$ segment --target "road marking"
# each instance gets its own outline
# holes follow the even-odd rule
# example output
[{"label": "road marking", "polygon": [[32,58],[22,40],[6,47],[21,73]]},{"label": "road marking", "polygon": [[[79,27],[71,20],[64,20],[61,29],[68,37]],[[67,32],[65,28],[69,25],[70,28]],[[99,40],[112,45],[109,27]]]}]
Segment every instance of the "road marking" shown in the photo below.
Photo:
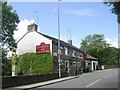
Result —
[{"label": "road marking", "polygon": [[96,83],[102,79],[98,79],[98,80],[86,86],[87,87],[88,87]]},{"label": "road marking", "polygon": [[112,75],[113,74],[110,74],[104,77],[105,78],[106,78]]}]

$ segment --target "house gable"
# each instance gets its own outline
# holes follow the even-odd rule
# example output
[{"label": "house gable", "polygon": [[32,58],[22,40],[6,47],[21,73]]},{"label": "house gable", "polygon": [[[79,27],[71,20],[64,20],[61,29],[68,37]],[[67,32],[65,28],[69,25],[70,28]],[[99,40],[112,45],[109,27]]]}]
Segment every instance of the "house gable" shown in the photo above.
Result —
[{"label": "house gable", "polygon": [[37,32],[33,31],[34,32],[30,32],[25,35],[18,43],[18,47],[16,53],[21,55],[22,54],[30,52],[36,52],[36,46],[40,45],[42,42],[47,43],[45,44],[50,44],[50,51],[52,51],[52,40],[49,39],[45,37]]}]

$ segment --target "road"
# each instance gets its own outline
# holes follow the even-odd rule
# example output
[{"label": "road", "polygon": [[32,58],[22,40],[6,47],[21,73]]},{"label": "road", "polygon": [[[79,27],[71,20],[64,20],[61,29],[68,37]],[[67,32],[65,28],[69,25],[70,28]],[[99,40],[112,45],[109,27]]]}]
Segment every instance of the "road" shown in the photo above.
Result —
[{"label": "road", "polygon": [[106,70],[103,70],[97,71],[90,73],[86,73],[79,76],[78,77],[78,78],[73,79],[57,83],[45,86],[34,88],[34,90],[37,89],[37,90],[41,88],[118,88],[118,69],[110,69]]}]

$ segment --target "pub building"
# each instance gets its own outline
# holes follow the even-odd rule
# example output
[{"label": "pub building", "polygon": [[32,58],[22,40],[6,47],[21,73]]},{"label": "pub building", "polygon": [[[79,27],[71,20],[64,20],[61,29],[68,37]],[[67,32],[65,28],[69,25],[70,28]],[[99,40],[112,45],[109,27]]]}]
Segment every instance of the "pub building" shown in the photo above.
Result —
[{"label": "pub building", "polygon": [[[32,52],[36,53],[51,52],[52,57],[54,66],[54,72],[57,72],[58,74],[58,39],[57,39],[53,37],[49,36],[37,31],[37,27],[38,27],[37,25],[33,23],[34,24],[32,24],[28,26],[28,30],[26,34],[18,41],[18,47],[16,51],[17,54],[20,55],[24,54],[25,53]],[[67,70],[68,75],[73,75],[80,74],[80,72],[83,72],[84,67],[85,67],[83,63],[84,61],[84,57],[83,57],[85,53],[85,52],[72,45],[72,40],[68,40],[68,43],[64,42],[65,41],[60,40],[60,49],[61,47],[60,54],[61,68],[61,72],[65,72],[63,71]],[[63,65],[64,67],[64,68],[62,67]]]}]

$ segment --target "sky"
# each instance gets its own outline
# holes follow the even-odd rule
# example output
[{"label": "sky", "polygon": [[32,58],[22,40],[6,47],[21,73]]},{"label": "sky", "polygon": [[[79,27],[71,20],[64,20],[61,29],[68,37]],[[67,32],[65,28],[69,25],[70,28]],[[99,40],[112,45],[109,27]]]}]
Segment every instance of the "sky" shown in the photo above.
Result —
[{"label": "sky", "polygon": [[[112,14],[109,7],[101,2],[64,2],[64,0],[62,0],[59,4],[60,11],[59,9],[60,17],[59,15],[60,21],[60,37],[63,41],[67,42],[68,39],[72,39],[73,43],[73,45],[79,48],[80,47],[81,39],[83,39],[88,35],[99,34],[103,34],[108,43],[112,44],[112,46],[117,47],[118,47],[118,28],[117,19],[116,15]],[[27,26],[33,23],[34,23],[38,24],[39,28],[39,30],[38,31],[45,34],[53,37],[58,38],[58,31],[57,26],[58,28],[58,23],[57,2],[8,2],[8,4],[12,6],[14,10],[16,10],[20,20],[20,22],[18,25],[18,30],[14,32],[14,37],[17,41],[18,40],[27,32]]]}]

